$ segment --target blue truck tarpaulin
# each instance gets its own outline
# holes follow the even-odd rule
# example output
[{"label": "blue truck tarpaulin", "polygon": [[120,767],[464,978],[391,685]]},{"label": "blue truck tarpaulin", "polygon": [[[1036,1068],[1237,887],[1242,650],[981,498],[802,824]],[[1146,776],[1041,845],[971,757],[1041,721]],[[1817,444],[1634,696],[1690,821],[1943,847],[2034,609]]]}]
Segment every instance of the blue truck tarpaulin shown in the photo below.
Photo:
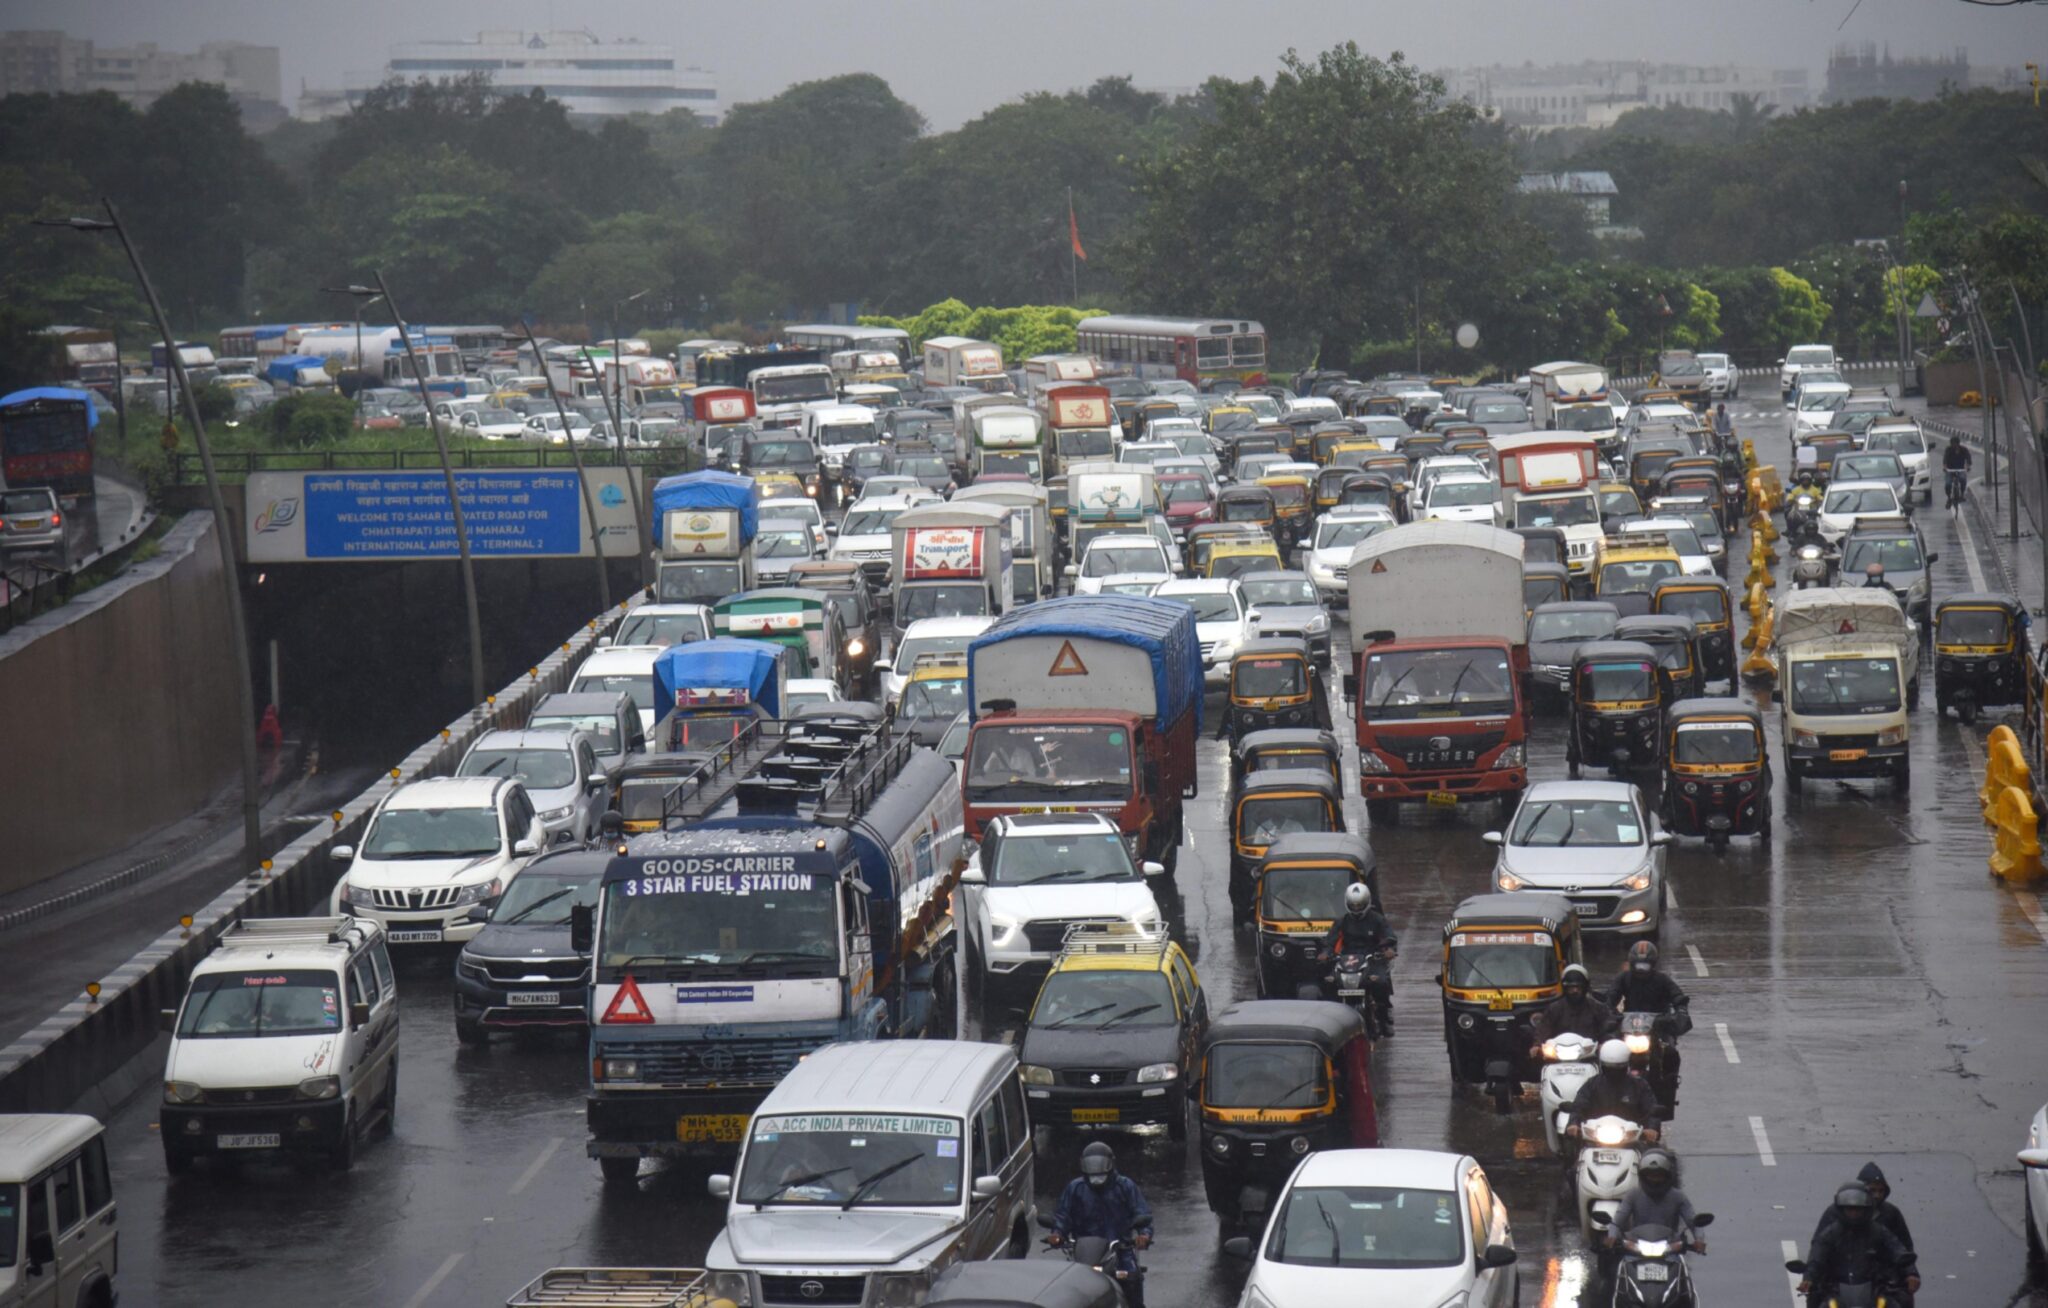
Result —
[{"label": "blue truck tarpaulin", "polygon": [[758,525],[758,488],[751,478],[716,470],[707,470],[666,477],[656,482],[652,492],[653,511],[651,529],[654,544],[658,547],[662,539],[661,523],[664,513],[673,510],[702,509],[739,509],[741,544],[753,541]]},{"label": "blue truck tarpaulin", "polygon": [[1128,645],[1148,651],[1152,662],[1156,701],[1154,708],[1156,723],[1163,731],[1192,707],[1196,733],[1200,734],[1204,687],[1204,671],[1193,608],[1181,601],[1130,596],[1082,595],[1043,600],[1009,612],[969,645],[968,704],[981,703],[972,679],[973,651],[1011,639],[1041,636],[1079,636]]},{"label": "blue truck tarpaulin", "polygon": [[97,410],[89,393],[82,390],[58,387],[33,387],[17,391],[0,398],[0,409],[41,399],[85,403],[86,409],[88,430],[96,429],[98,420]]},{"label": "blue truck tarpaulin", "polygon": [[268,361],[265,367],[266,378],[291,384],[295,383],[295,374],[300,369],[310,367],[325,368],[325,358],[293,354],[278,356]]},{"label": "blue truck tarpaulin", "polygon": [[766,642],[734,638],[715,638],[672,646],[657,657],[653,670],[657,722],[674,708],[676,692],[680,689],[740,689],[770,717],[781,717],[777,671],[782,648]]}]

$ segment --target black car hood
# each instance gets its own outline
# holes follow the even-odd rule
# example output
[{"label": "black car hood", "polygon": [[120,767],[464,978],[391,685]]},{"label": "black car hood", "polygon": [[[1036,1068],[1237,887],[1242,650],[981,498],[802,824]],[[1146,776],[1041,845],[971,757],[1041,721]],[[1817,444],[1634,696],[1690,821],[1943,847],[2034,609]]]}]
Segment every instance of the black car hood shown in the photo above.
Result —
[{"label": "black car hood", "polygon": [[565,958],[579,956],[571,944],[569,925],[549,923],[539,925],[490,923],[465,945],[462,952],[473,957],[506,958]]},{"label": "black car hood", "polygon": [[1137,1027],[1120,1025],[1105,1030],[1089,1028],[1056,1029],[1032,1027],[1025,1031],[1019,1056],[1022,1063],[1053,1068],[1119,1068],[1136,1069],[1150,1064],[1179,1061],[1178,1029],[1172,1026]]}]

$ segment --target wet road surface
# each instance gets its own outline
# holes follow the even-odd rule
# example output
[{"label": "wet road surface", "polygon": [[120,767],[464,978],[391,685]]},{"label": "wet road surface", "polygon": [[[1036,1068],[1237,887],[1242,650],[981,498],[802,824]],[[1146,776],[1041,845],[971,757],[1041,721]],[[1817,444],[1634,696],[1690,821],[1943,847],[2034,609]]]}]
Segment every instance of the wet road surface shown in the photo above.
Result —
[{"label": "wet road surface", "polygon": [[[1779,776],[1775,843],[1739,839],[1719,857],[1688,840],[1670,850],[1671,910],[1658,938],[1668,967],[1693,996],[1680,1111],[1668,1134],[1695,1205],[1719,1217],[1694,1271],[1707,1304],[1788,1305],[1785,1241],[1802,1246],[1831,1191],[1871,1157],[1883,1166],[1920,1242],[1924,1305],[2048,1305],[2048,1292],[2026,1290],[2016,1149],[2048,1088],[2041,1032],[2048,1009],[2048,916],[1986,874],[1987,836],[1976,805],[1985,730],[1936,719],[1931,693],[1914,716],[1912,793],[1896,797],[1884,782],[1812,783],[1795,798]],[[580,1038],[499,1039],[483,1050],[457,1046],[450,1013],[452,953],[398,951],[404,1022],[396,1129],[370,1145],[347,1177],[255,1160],[168,1181],[155,1135],[153,1090],[127,1103],[111,1123],[124,1229],[122,1279],[126,1303],[302,1303],[415,1307],[497,1303],[541,1268],[562,1264],[694,1264],[723,1218],[695,1171],[647,1169],[635,1194],[607,1193],[583,1149],[584,1046]],[[1399,824],[1373,831],[1387,910],[1404,946],[1395,966],[1398,1032],[1373,1055],[1381,1128],[1388,1145],[1463,1150],[1485,1165],[1512,1214],[1525,1305],[1578,1305],[1587,1270],[1559,1163],[1546,1154],[1532,1092],[1505,1118],[1473,1091],[1451,1091],[1434,984],[1441,924],[1458,899],[1489,888],[1491,810],[1408,810]],[[1106,1133],[1158,1213],[1148,1299],[1189,1308],[1235,1303],[1242,1274],[1219,1250],[1194,1151],[1155,1132]],[[1203,741],[1201,786],[1176,887],[1161,897],[1215,1008],[1256,993],[1249,949],[1231,934],[1225,885],[1222,745]],[[1938,510],[1923,510],[1939,596],[1997,574],[1982,541]],[[1038,1192],[1046,1210],[1073,1171],[1082,1138],[1039,1134]],[[1564,776],[1562,722],[1540,719],[1530,754],[1532,780]],[[1784,467],[1784,419],[1768,397],[1753,401],[1760,454]],[[1620,967],[1626,942],[1591,939],[1587,963],[1599,981]],[[1014,1015],[982,1014],[973,1033],[1001,1039]],[[1347,763],[1350,821],[1365,830],[1353,759]]]}]

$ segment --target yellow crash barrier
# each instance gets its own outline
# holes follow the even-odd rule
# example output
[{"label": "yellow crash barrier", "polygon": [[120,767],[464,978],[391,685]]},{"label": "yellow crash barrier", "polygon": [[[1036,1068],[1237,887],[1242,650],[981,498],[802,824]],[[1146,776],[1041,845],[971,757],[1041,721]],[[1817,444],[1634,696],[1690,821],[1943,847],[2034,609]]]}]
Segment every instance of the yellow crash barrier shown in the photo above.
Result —
[{"label": "yellow crash barrier", "polygon": [[1770,514],[1760,507],[1751,515],[1750,524],[1753,535],[1759,537],[1768,543],[1774,543],[1781,537]]},{"label": "yellow crash barrier", "polygon": [[1750,568],[1744,579],[1744,587],[1751,587],[1760,585],[1767,589],[1775,587],[1776,583],[1770,571],[1770,564],[1775,561],[1775,556],[1759,536],[1753,536],[1750,554]]},{"label": "yellow crash barrier", "polygon": [[1774,622],[1774,610],[1767,602],[1761,616],[1752,626],[1749,636],[1754,639],[1746,641],[1753,650],[1741,665],[1741,674],[1745,679],[1769,681],[1776,679],[1776,668],[1770,657]]},{"label": "yellow crash barrier", "polygon": [[2016,788],[2028,793],[2032,791],[2031,773],[2016,733],[2008,726],[2000,725],[1990,732],[1986,742],[1987,777],[1979,793],[1980,803],[1987,822],[1993,821],[1992,809],[2000,793],[2007,788]]},{"label": "yellow crash barrier", "polygon": [[1759,465],[1753,439],[1745,438],[1741,442],[1745,472],[1753,472]]},{"label": "yellow crash barrier", "polygon": [[2007,786],[1998,793],[1991,809],[1995,831],[1993,852],[1989,859],[1990,871],[2009,882],[2031,882],[2043,876],[2039,822],[2027,792],[2016,786]]},{"label": "yellow crash barrier", "polygon": [[1774,465],[1758,465],[1751,470],[1749,482],[1752,502],[1766,511],[1773,511],[1780,507],[1785,497],[1777,470]]}]

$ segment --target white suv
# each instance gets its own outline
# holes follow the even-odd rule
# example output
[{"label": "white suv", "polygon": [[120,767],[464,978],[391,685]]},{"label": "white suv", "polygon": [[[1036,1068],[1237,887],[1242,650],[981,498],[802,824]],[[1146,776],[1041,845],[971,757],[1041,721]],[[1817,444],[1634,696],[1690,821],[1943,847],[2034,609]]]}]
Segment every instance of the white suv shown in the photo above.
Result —
[{"label": "white suv", "polygon": [[511,878],[546,846],[546,830],[522,783],[507,777],[436,777],[407,784],[383,799],[370,819],[361,848],[335,845],[330,856],[350,866],[331,895],[330,912],[379,922],[391,944],[465,942],[483,929],[487,912]]},{"label": "white suv", "polygon": [[1801,372],[1807,370],[1835,371],[1839,367],[1833,346],[1823,344],[1803,344],[1790,347],[1785,357],[1780,360],[1779,387],[1782,399],[1789,404]]},{"label": "white suv", "polygon": [[971,857],[961,881],[974,889],[969,897],[972,940],[982,971],[993,981],[1028,969],[1043,970],[1061,950],[1067,930],[1075,924],[1129,923],[1150,931],[1161,926],[1161,913],[1147,879],[1164,873],[1162,864],[1135,865],[1116,824],[1097,814],[1021,814],[996,817],[986,826],[979,850]]}]

